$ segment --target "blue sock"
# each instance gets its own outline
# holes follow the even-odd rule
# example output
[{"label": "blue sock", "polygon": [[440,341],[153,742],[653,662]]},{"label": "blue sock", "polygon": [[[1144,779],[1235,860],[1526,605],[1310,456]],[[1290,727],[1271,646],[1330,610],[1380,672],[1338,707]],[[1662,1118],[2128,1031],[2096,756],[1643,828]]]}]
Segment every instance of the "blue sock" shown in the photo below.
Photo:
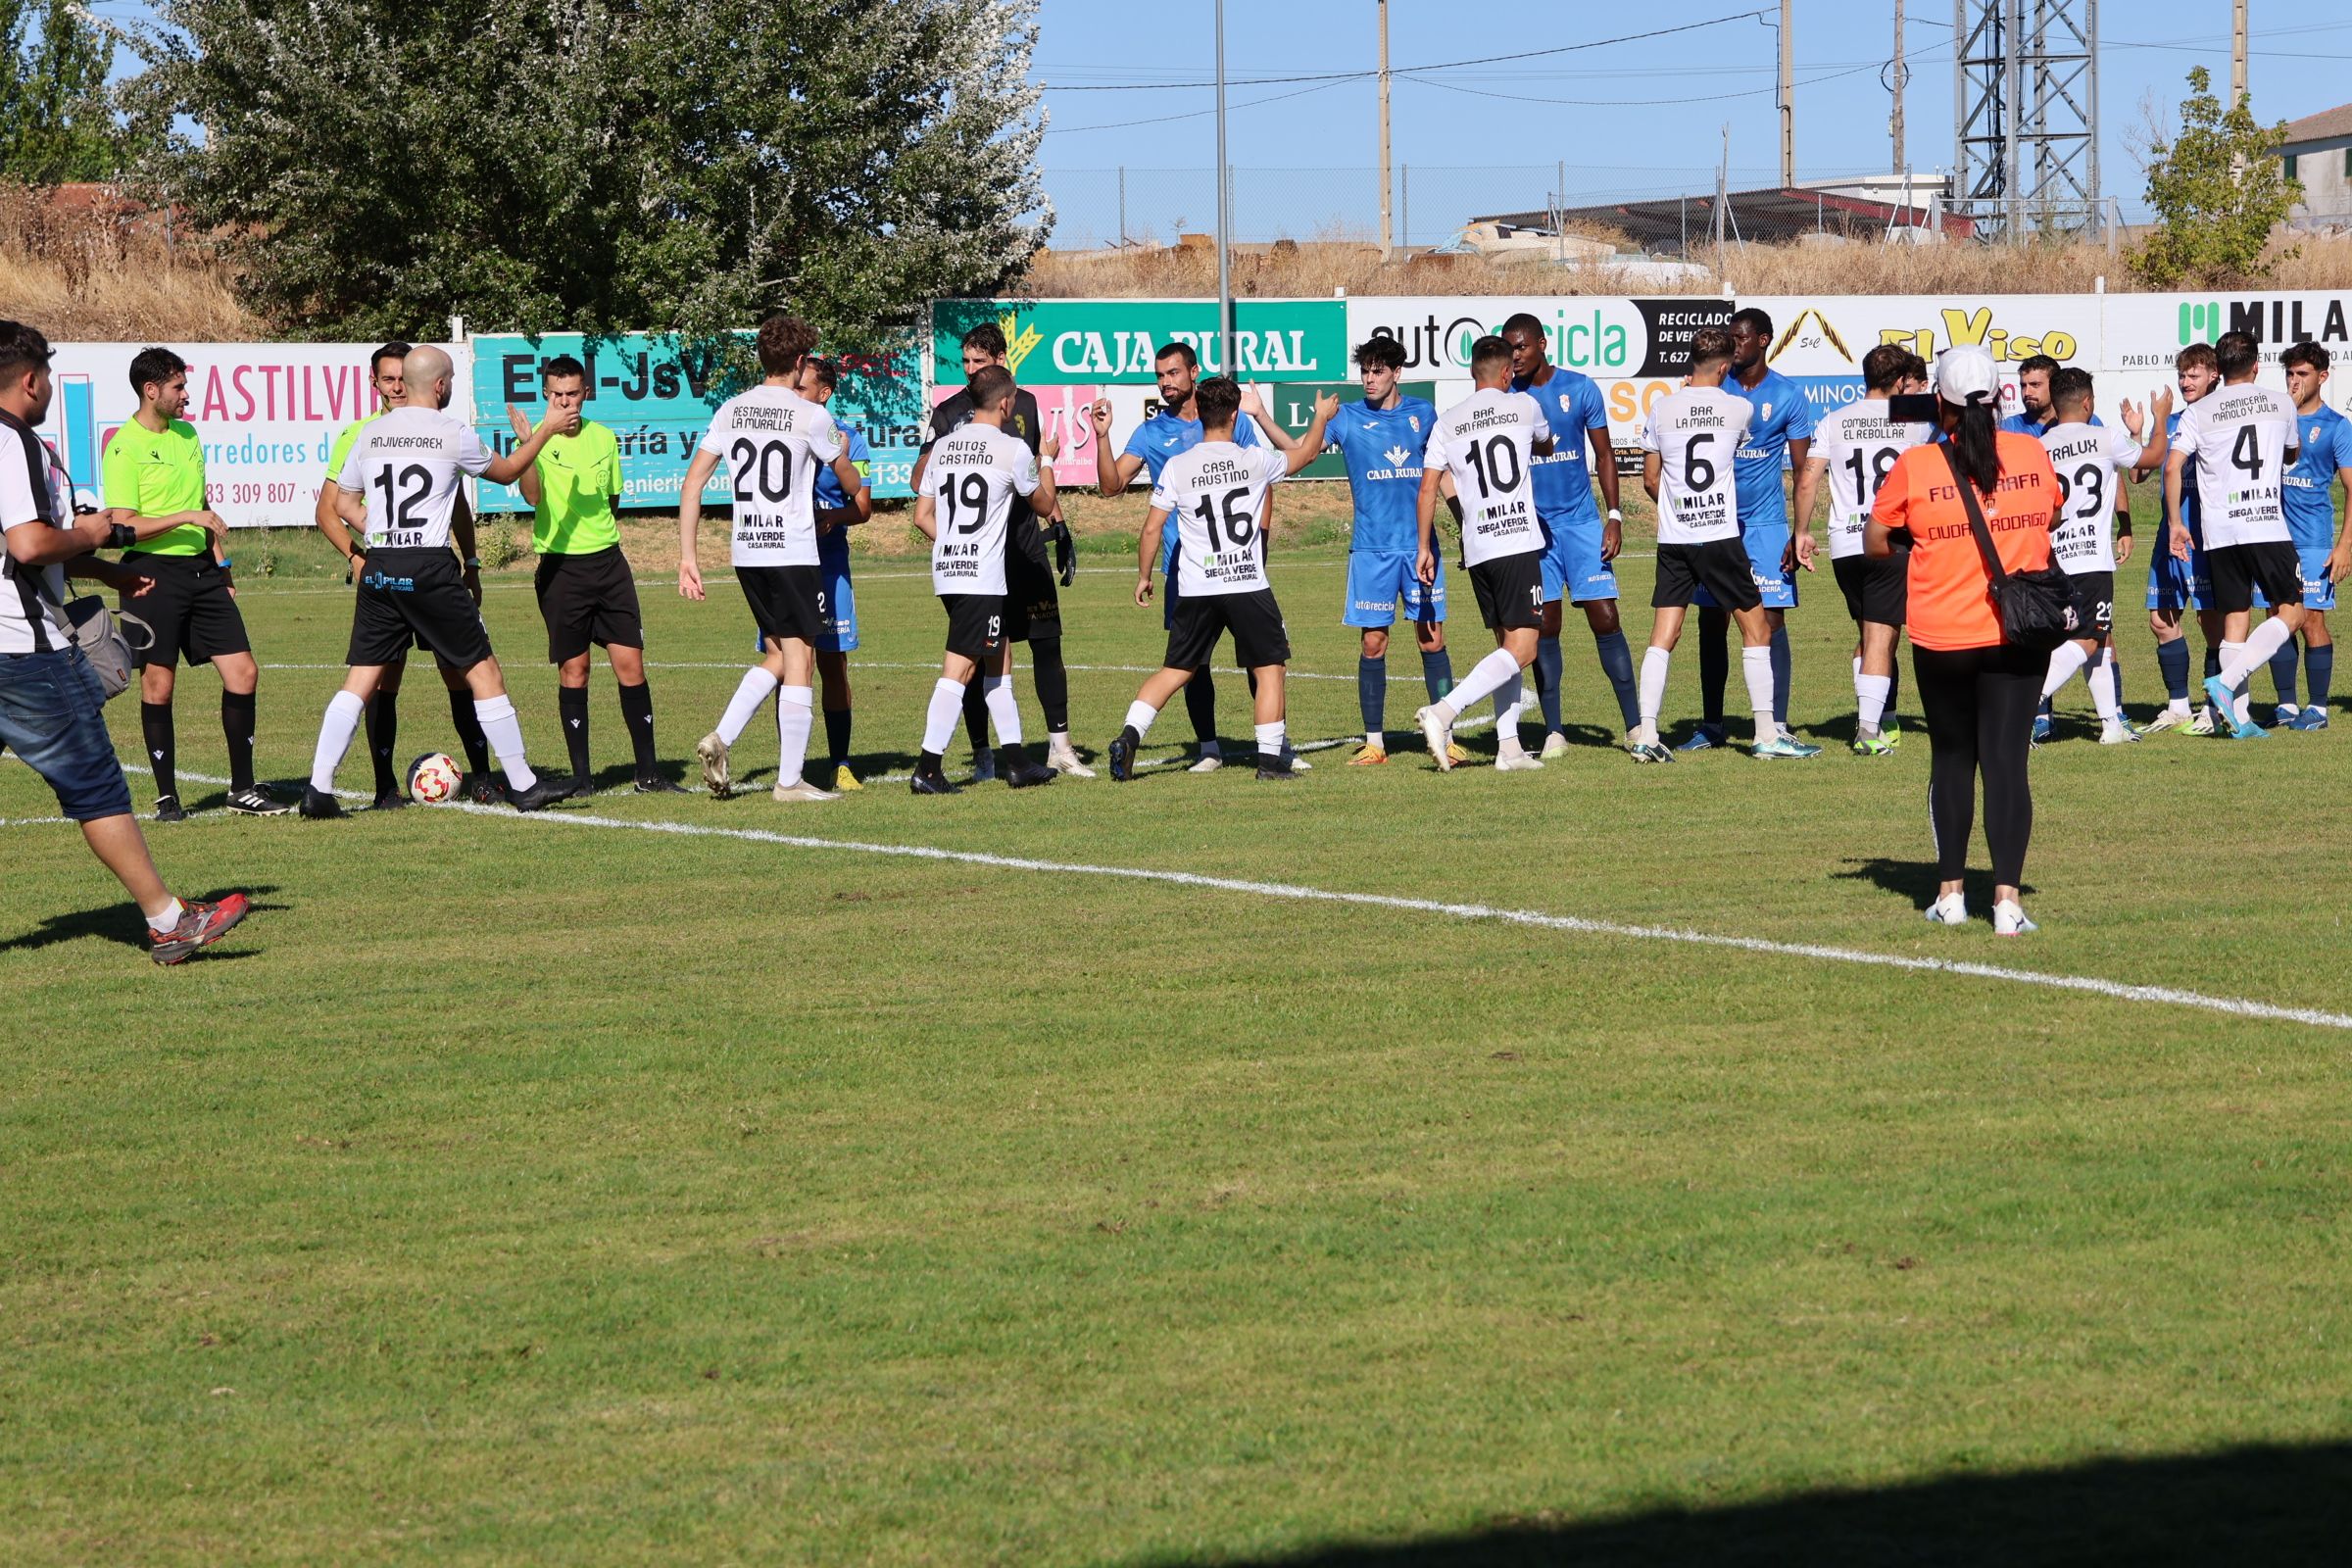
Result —
[{"label": "blue sock", "polygon": [[2054,698],[2044,696],[2041,701],[2037,710],[2037,716],[2043,718],[2050,718],[2054,716]]},{"label": "blue sock", "polygon": [[1444,702],[1453,688],[1453,677],[1448,650],[1440,649],[1434,652],[1422,652],[1421,660],[1425,683],[1432,703]]},{"label": "blue sock", "polygon": [[2169,700],[2174,703],[2185,703],[2188,697],[2188,651],[2184,638],[2158,644],[2157,656]]},{"label": "blue sock", "polygon": [[2311,706],[2325,709],[2330,692],[2333,656],[2332,643],[2322,646],[2306,648],[2306,666]]},{"label": "blue sock", "polygon": [[1357,677],[1359,708],[1367,740],[1377,742],[1382,737],[1387,680],[1386,659],[1376,659],[1359,655]]},{"label": "blue sock", "polygon": [[2294,639],[2291,635],[2278,649],[2270,662],[2270,669],[2280,705],[2292,706],[2297,703],[2297,650]]},{"label": "blue sock", "polygon": [[1790,647],[1786,625],[1773,629],[1770,645],[1771,665],[1775,686],[1775,720],[1785,728],[1788,722],[1792,666]]},{"label": "blue sock", "polygon": [[1615,692],[1625,726],[1630,730],[1641,722],[1639,694],[1629,643],[1620,630],[1596,637],[1596,648],[1600,663]]},{"label": "blue sock", "polygon": [[1555,636],[1540,637],[1534,668],[1536,689],[1547,735],[1561,728],[1560,685],[1564,667],[1564,662],[1560,640]]}]

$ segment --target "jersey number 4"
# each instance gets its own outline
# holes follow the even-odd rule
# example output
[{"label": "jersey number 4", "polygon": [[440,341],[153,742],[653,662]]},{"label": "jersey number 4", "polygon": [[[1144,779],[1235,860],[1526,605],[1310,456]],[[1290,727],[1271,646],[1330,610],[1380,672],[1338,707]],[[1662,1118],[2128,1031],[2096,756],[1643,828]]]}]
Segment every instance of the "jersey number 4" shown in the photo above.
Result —
[{"label": "jersey number 4", "polygon": [[2259,482],[2264,468],[2256,425],[2250,423],[2240,426],[2232,448],[2230,462],[2233,468],[2246,473],[2251,482]]}]

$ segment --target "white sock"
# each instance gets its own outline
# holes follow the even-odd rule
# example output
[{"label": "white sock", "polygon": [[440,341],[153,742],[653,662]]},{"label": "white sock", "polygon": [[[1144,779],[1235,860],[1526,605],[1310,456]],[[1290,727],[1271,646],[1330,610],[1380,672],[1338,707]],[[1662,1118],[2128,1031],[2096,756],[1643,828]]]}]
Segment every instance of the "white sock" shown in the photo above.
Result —
[{"label": "white sock", "polygon": [[322,793],[331,794],[334,787],[334,775],[363,719],[365,709],[364,701],[349,691],[339,691],[330,701],[324,714],[315,753],[310,785]]},{"label": "white sock", "polygon": [[1885,710],[1892,685],[1892,676],[1856,674],[1859,726],[1864,733],[1876,735],[1880,730]]},{"label": "white sock", "polygon": [[1257,723],[1254,728],[1258,756],[1262,764],[1279,766],[1286,748],[1286,722],[1279,719],[1270,723]]},{"label": "white sock", "polygon": [[2113,724],[2122,721],[2117,700],[2114,664],[2110,662],[2103,660],[2091,666],[2086,679],[2097,712],[2104,723]]},{"label": "white sock", "polygon": [[[1131,703],[1124,721],[1125,726],[1134,729],[1140,739],[1147,735],[1158,715],[1159,710],[1139,700]],[[1203,742],[1202,748],[1203,755],[1215,755],[1217,750],[1213,742]]]},{"label": "white sock", "polygon": [[779,680],[764,668],[756,666],[745,673],[717,725],[717,732],[723,744],[733,746],[762,703],[779,687]]},{"label": "white sock", "polygon": [[1061,729],[1049,731],[1049,745],[1051,750],[1061,751],[1073,749],[1068,729]]},{"label": "white sock", "polygon": [[144,916],[151,929],[161,934],[168,934],[174,930],[185,912],[181,902],[173,897],[163,911]]},{"label": "white sock", "polygon": [[942,758],[953,741],[961,713],[965,685],[943,676],[937,680],[927,710],[921,751]]},{"label": "white sock", "polygon": [[778,786],[786,787],[801,782],[808,745],[813,721],[814,692],[811,686],[779,686],[777,711],[779,747]]},{"label": "white sock", "polygon": [[502,695],[491,699],[475,699],[474,709],[491,750],[505,774],[511,788],[528,791],[536,782],[536,775],[525,760],[523,740],[516,711],[509,697]]},{"label": "white sock", "polygon": [[2232,690],[2243,686],[2254,669],[2266,664],[2293,635],[2282,618],[2273,616],[2254,629],[2243,644],[2224,644],[2221,677]]},{"label": "white sock", "polygon": [[1519,718],[1526,703],[1526,682],[1515,668],[1512,676],[1493,694],[1499,749],[1505,753],[1524,750],[1519,735]]},{"label": "white sock", "polygon": [[1021,718],[1012,687],[1011,675],[988,676],[984,678],[984,698],[986,707],[996,729],[998,742],[1002,746],[1019,746],[1023,739]]},{"label": "white sock", "polygon": [[1653,646],[1645,650],[1639,675],[1639,710],[1646,740],[1654,737],[1656,720],[1662,709],[1662,702],[1670,669],[1672,654],[1670,649]]},{"label": "white sock", "polygon": [[2041,695],[2046,700],[2054,696],[2089,660],[2080,643],[2070,641],[2063,644],[2051,654]]},{"label": "white sock", "polygon": [[1446,698],[1436,706],[1447,713],[1449,723],[1479,701],[1499,690],[1507,683],[1518,679],[1521,667],[1516,658],[1505,649],[1497,648],[1484,657]]},{"label": "white sock", "polygon": [[1774,714],[1775,686],[1771,664],[1771,648],[1767,646],[1742,647],[1741,657],[1742,673],[1749,695],[1755,724],[1754,735],[1757,744],[1766,744],[1778,737],[1779,731]]}]

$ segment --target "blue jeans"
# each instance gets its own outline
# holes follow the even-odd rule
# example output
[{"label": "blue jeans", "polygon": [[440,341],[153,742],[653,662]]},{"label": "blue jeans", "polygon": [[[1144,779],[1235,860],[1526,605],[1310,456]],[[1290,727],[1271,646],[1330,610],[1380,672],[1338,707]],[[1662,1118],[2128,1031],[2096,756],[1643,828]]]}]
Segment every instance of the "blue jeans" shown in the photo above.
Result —
[{"label": "blue jeans", "polygon": [[48,782],[65,816],[80,822],[131,813],[131,795],[103,717],[103,699],[96,676],[78,647],[45,653],[0,656],[0,741]]}]

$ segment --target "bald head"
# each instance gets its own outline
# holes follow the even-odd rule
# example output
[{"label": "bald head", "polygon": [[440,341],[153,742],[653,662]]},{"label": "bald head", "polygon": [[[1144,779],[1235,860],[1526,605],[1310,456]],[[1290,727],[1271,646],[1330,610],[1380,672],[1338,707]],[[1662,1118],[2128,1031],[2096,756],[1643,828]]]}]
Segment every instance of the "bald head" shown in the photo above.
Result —
[{"label": "bald head", "polygon": [[438,410],[445,409],[450,401],[454,372],[452,361],[446,352],[432,345],[419,345],[411,349],[403,361],[404,391],[402,401],[407,406]]}]

